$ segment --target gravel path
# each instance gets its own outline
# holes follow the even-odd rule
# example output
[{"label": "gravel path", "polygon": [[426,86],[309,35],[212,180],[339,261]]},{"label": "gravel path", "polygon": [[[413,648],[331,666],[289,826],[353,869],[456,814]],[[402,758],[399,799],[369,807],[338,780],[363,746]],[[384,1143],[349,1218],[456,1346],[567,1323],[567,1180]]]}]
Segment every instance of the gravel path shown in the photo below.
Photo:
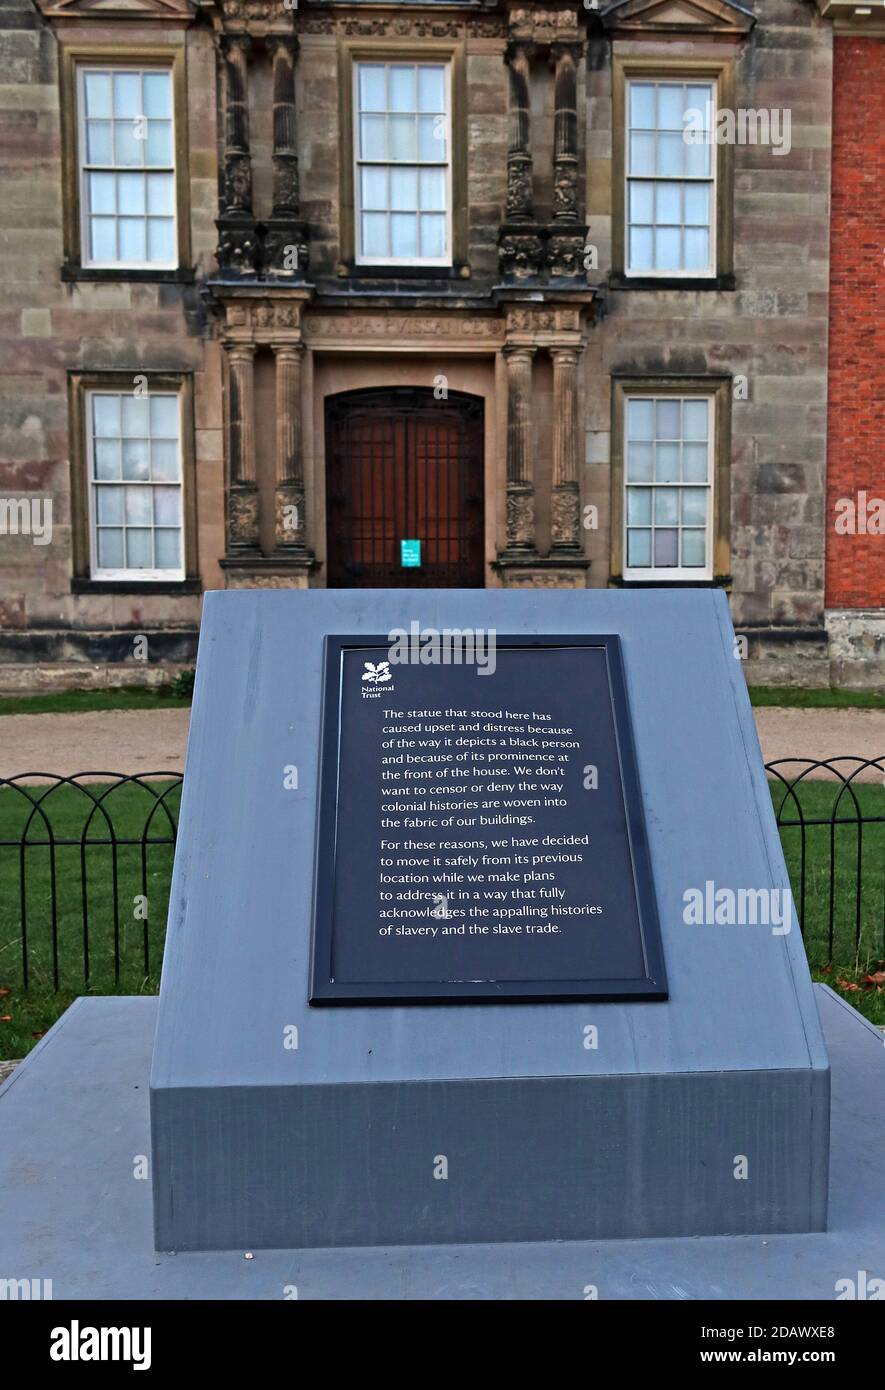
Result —
[{"label": "gravel path", "polygon": [[85,771],[99,771],[130,774],[160,771],[182,772],[190,710],[183,707],[169,710],[98,711],[67,714],[34,714],[0,716],[0,776],[5,777],[31,772],[48,772],[66,776]]},{"label": "gravel path", "polygon": [[[882,772],[872,768],[860,772],[855,780],[884,782],[885,778],[885,710],[843,709],[807,709],[764,707],[755,709],[756,724],[765,763],[782,759],[828,759],[844,757],[877,758],[882,762]],[[849,776],[857,764],[845,762],[837,765],[843,774]],[[781,768],[783,775],[794,775],[801,771],[801,766]]]},{"label": "gravel path", "polygon": [[[168,710],[130,711],[101,711],[71,714],[0,715],[0,778],[31,772],[49,771],[61,775],[95,770],[127,774],[183,770],[189,712],[187,708]],[[756,721],[765,762],[786,758],[827,758],[845,755],[885,758],[885,710],[813,710],[778,708],[756,709]],[[866,779],[882,781],[882,775],[869,769]]]}]

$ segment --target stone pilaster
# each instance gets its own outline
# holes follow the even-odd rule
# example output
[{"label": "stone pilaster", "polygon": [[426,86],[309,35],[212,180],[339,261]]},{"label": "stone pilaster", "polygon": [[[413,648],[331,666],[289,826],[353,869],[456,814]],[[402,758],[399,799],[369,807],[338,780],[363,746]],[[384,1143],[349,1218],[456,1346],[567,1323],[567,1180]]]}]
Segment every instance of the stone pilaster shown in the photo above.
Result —
[{"label": "stone pilaster", "polygon": [[298,41],[294,35],[271,35],[265,40],[272,57],[273,85],[273,217],[297,213],[299,206],[299,188],[296,143],[295,90],[295,57],[298,50]]},{"label": "stone pilaster", "polygon": [[555,72],[555,99],[552,221],[549,230],[546,264],[553,279],[587,279],[583,263],[585,234],[578,194],[577,71],[583,48],[581,43],[562,42],[551,45],[551,58]]},{"label": "stone pilaster", "polygon": [[275,554],[306,555],[305,536],[305,498],[301,438],[301,361],[304,349],[300,342],[273,344],[276,367],[276,438],[274,519],[275,525]]},{"label": "stone pilaster", "polygon": [[227,503],[227,550],[229,554],[257,553],[259,549],[258,493],[256,483],[254,418],[254,345],[250,343],[233,343],[227,345],[229,408],[229,477]]},{"label": "stone pilaster", "polygon": [[553,551],[575,553],[581,550],[580,505],[578,474],[579,464],[578,387],[577,375],[578,351],[572,347],[553,347],[550,351],[553,363],[553,488],[551,502],[551,539]]},{"label": "stone pilaster", "polygon": [[295,63],[299,42],[294,34],[270,34],[265,41],[272,56],[273,73],[273,205],[264,240],[264,262],[268,275],[280,279],[297,279],[308,264],[308,228],[300,219],[299,176],[296,142]]},{"label": "stone pilaster", "polygon": [[506,503],[506,553],[528,554],[535,552],[535,531],[532,421],[531,417],[533,346],[509,345],[503,348],[507,370],[507,480]]},{"label": "stone pilaster", "polygon": [[224,33],[219,40],[219,48],[224,68],[224,149],[222,179],[221,212],[216,224],[219,235],[217,258],[223,274],[249,278],[256,273],[257,243],[252,205],[252,178],[248,112],[248,62],[252,43],[247,33]]},{"label": "stone pilaster", "polygon": [[555,83],[553,219],[555,223],[572,223],[578,220],[577,92],[577,64],[581,51],[580,44],[553,44],[552,53],[555,68]]},{"label": "stone pilaster", "polygon": [[533,162],[531,145],[530,92],[530,68],[532,44],[521,40],[512,40],[508,45],[505,56],[509,77],[509,146],[507,160],[507,187],[505,220],[499,232],[499,264],[503,278],[514,281],[538,278],[544,259],[544,241],[534,222],[533,191]]},{"label": "stone pilaster", "polygon": [[518,41],[509,43],[505,56],[509,75],[509,145],[507,161],[507,181],[506,220],[510,222],[531,222],[533,218],[533,200],[532,179],[533,167],[530,138],[530,45]]},{"label": "stone pilaster", "polygon": [[222,35],[220,45],[225,64],[225,133],[223,206],[225,212],[252,212],[251,154],[249,140],[248,95],[248,62],[251,49],[251,40],[244,32]]}]

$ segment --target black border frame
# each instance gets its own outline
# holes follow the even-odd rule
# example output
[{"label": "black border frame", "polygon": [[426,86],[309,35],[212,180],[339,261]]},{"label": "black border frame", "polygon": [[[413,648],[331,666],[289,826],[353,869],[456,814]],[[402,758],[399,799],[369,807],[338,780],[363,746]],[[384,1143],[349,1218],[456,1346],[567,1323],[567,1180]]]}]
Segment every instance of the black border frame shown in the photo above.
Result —
[{"label": "black border frame", "polygon": [[338,790],[341,744],[341,684],[344,650],[390,648],[388,636],[334,635],[325,635],[314,871],[309,1004],[313,1006],[558,1002],[664,1001],[669,998],[658,912],[647,837],[624,672],[621,640],[617,634],[508,636],[496,638],[496,649],[589,646],[605,648],[616,744],[646,975],[634,980],[552,981],[336,982],[332,975],[335,869],[338,852]]}]

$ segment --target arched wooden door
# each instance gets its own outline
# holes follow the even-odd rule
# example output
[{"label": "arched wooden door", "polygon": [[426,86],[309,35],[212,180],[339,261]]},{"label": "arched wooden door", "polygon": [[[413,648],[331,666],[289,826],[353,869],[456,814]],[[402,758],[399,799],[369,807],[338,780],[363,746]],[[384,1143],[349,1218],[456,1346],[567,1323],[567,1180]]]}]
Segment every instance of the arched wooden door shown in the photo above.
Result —
[{"label": "arched wooden door", "polygon": [[326,410],[327,529],[327,582],[330,587],[482,587],[484,583],[483,471],[483,401],[467,394],[451,392],[446,400],[435,400],[432,389],[396,388],[388,390],[352,392],[329,398]]}]

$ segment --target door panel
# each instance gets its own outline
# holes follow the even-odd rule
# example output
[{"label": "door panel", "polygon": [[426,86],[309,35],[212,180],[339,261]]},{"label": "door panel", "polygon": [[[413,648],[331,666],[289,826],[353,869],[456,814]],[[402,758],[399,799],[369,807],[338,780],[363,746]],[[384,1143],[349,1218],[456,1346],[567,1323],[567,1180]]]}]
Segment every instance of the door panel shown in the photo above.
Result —
[{"label": "door panel", "polygon": [[[483,469],[483,405],[480,399],[454,392],[444,401],[436,401],[431,390],[403,388],[389,391],[347,393],[327,401],[327,467],[328,583],[330,587],[480,587],[484,586]],[[415,569],[400,565],[400,541],[421,541],[421,566]]]}]

